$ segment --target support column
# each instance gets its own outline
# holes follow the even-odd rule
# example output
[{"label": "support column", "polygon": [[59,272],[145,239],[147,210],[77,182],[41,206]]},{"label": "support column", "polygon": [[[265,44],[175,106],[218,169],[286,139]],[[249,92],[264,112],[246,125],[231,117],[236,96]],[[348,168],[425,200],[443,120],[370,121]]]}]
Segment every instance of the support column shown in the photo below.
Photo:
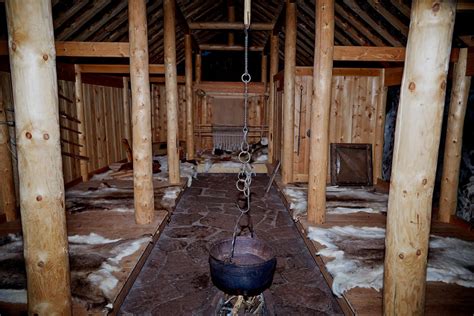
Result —
[{"label": "support column", "polygon": [[373,148],[374,153],[373,154],[373,183],[377,185],[377,180],[382,177],[383,154],[384,140],[385,123],[387,96],[388,87],[385,86],[384,78],[385,76],[385,70],[383,69],[380,74],[381,78],[381,83],[379,91],[377,91],[378,95],[378,105],[376,111],[376,118],[375,141],[375,148]]},{"label": "support column", "polygon": [[129,90],[129,81],[128,77],[123,77],[123,103],[124,125],[124,135],[125,137],[128,141],[130,144],[132,141],[131,130],[130,115],[130,111]]},{"label": "support column", "polygon": [[[85,119],[83,98],[82,81],[81,70],[79,65],[74,65],[75,73],[75,101],[77,117],[80,122],[78,125],[78,129],[79,133],[78,137],[79,149],[79,155],[87,157],[86,135],[85,134]],[[83,182],[88,181],[89,177],[88,172],[88,161],[81,159],[80,162],[80,172]]]},{"label": "support column", "polygon": [[315,18],[316,22],[315,31],[315,52],[313,78],[313,88],[311,112],[311,127],[309,168],[308,191],[308,222],[320,224],[325,221],[326,209],[326,185],[328,165],[329,137],[329,127],[331,96],[331,86],[333,62],[334,40],[334,0],[316,0],[315,11]]},{"label": "support column", "polygon": [[261,82],[265,84],[267,83],[267,55],[265,55],[262,51],[261,62]]},{"label": "support column", "polygon": [[164,12],[164,53],[165,79],[167,118],[167,145],[169,180],[171,184],[180,184],[179,154],[178,151],[179,146],[178,141],[178,127],[177,106],[178,100],[177,77],[176,62],[175,17],[175,0],[163,0]]},{"label": "support column", "polygon": [[20,203],[27,281],[28,313],[32,315],[71,315],[71,304],[70,281],[64,195],[64,182],[62,170],[56,65],[56,55],[54,43],[51,3],[49,0],[26,0],[20,1],[6,0],[6,11],[9,39],[9,51],[15,109],[20,195]]},{"label": "support column", "polygon": [[[228,0],[227,5],[228,17],[228,21],[231,23],[235,22],[235,8],[234,1],[232,0]],[[228,44],[229,46],[233,46],[235,43],[234,35],[233,31],[229,31],[228,36]]]},{"label": "support column", "polygon": [[200,83],[201,81],[201,75],[202,59],[201,54],[199,51],[195,56],[195,81],[196,83]]},{"label": "support column", "polygon": [[190,34],[185,34],[185,83],[186,105],[186,147],[187,159],[194,159],[194,122],[193,124],[194,116],[193,107],[192,68],[192,40]]},{"label": "support column", "polygon": [[451,216],[455,214],[457,205],[457,198],[460,166],[462,146],[464,121],[471,82],[471,77],[466,76],[468,49],[463,47],[460,51],[458,62],[454,65],[453,81],[451,93],[445,147],[443,169],[441,184],[439,215],[439,221],[449,223]]},{"label": "support column", "polygon": [[134,193],[135,219],[137,224],[148,224],[153,221],[154,213],[154,197],[152,171],[152,146],[151,123],[151,105],[149,75],[149,62],[147,32],[146,5],[144,0],[129,0],[128,4],[129,20],[130,64],[130,75],[132,103],[132,126]]},{"label": "support column", "polygon": [[384,267],[384,290],[383,297],[384,315],[424,315],[426,271],[432,207],[432,200],[445,97],[448,66],[451,48],[456,6],[456,1],[415,0],[412,4],[410,29],[407,43],[404,72],[401,87],[399,108],[397,117],[392,167],[391,183],[387,214],[386,249]]},{"label": "support column", "polygon": [[0,186],[0,206],[4,213],[7,221],[11,221],[17,219],[15,190],[13,170],[11,147],[9,143],[10,139],[8,120],[6,110],[6,94],[2,89],[9,89],[9,85],[7,86],[0,86],[0,179],[2,179]]},{"label": "support column", "polygon": [[283,135],[282,158],[281,164],[282,168],[282,180],[285,184],[293,181],[293,162],[294,140],[294,114],[295,92],[295,79],[296,57],[296,36],[297,32],[296,25],[296,3],[290,0],[286,0],[286,7],[285,46],[284,89],[283,112]]},{"label": "support column", "polygon": [[275,95],[274,76],[278,73],[279,53],[279,39],[277,34],[273,34],[270,39],[270,71],[269,86],[270,84],[269,93],[269,100],[268,104],[269,108],[269,116],[268,120],[269,132],[268,157],[269,164],[274,162],[274,141],[273,137],[275,126],[274,127],[275,113]]}]

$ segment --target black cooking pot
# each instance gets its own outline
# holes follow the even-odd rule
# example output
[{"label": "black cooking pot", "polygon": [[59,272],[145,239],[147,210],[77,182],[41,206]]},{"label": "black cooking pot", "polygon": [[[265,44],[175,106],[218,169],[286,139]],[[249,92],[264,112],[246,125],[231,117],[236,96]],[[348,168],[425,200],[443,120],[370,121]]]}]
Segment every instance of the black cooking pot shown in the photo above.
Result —
[{"label": "black cooking pot", "polygon": [[231,295],[236,295],[255,296],[260,294],[272,284],[273,277],[276,266],[276,259],[271,248],[261,241],[255,238],[243,237],[236,237],[234,256],[231,262],[229,259],[232,245],[232,239],[226,239],[215,244],[211,247],[209,260],[211,276],[214,285],[224,292]]}]

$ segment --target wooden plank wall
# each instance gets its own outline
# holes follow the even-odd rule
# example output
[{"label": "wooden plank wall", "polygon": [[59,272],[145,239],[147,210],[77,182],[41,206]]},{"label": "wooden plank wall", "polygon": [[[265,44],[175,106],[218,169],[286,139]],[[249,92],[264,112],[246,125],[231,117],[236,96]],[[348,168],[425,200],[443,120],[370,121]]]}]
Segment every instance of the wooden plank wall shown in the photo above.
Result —
[{"label": "wooden plank wall", "polygon": [[[89,157],[89,173],[97,170],[126,157],[121,141],[124,136],[124,121],[122,88],[118,88],[87,84],[83,84],[83,95],[85,111],[85,124],[87,148]],[[61,136],[64,182],[68,183],[80,178],[78,136],[78,126],[76,109],[74,101],[74,82],[58,80],[59,118],[61,128],[60,132]],[[11,89],[11,81],[9,73],[3,73],[0,77],[0,85],[5,88]]]},{"label": "wooden plank wall", "polygon": [[[372,158],[375,163],[374,149],[376,144],[377,108],[384,105],[379,104],[381,99],[379,96],[383,88],[383,79],[381,75],[374,76],[372,71],[361,75],[333,75],[332,82],[332,96],[329,132],[330,143],[368,143],[373,145]],[[294,168],[293,181],[298,182],[306,182],[308,178],[309,164],[309,145],[310,113],[312,89],[312,75],[304,71],[297,71],[295,93]],[[282,90],[277,88],[281,86],[280,78],[275,82],[277,89],[276,116],[275,126],[281,126],[281,110]],[[275,132],[276,154],[277,161],[280,155],[281,136]],[[300,135],[300,141],[298,149],[298,139]],[[328,176],[331,171],[328,167]]]},{"label": "wooden plank wall", "polygon": [[[152,116],[152,143],[166,143],[167,139],[167,115],[166,111],[165,88],[165,84],[151,84],[151,94]],[[186,126],[186,109],[185,86],[184,84],[178,84],[178,138],[180,142],[185,142],[186,138],[185,130]]]}]

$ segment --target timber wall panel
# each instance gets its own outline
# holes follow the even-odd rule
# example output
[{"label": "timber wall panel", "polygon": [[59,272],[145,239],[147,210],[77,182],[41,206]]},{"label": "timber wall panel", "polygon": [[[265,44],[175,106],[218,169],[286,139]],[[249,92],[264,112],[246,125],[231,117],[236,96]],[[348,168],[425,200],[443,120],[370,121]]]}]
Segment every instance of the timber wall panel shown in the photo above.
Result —
[{"label": "timber wall panel", "polygon": [[[375,152],[377,120],[376,113],[380,103],[380,94],[383,88],[383,78],[379,76],[353,75],[333,75],[329,131],[329,143],[367,143],[372,144],[372,156],[375,165]],[[295,79],[294,122],[294,157],[293,164],[294,168],[293,181],[298,182],[306,182],[308,178],[309,164],[309,145],[310,115],[313,77],[310,72],[298,71]],[[276,129],[274,134],[275,160],[279,160],[281,153],[280,147],[282,142],[281,131],[282,91],[278,88],[282,85],[280,77],[276,76],[275,89],[277,94],[275,106],[275,125]],[[328,165],[328,176],[331,171]],[[298,138],[300,134],[299,145],[298,147]]]}]

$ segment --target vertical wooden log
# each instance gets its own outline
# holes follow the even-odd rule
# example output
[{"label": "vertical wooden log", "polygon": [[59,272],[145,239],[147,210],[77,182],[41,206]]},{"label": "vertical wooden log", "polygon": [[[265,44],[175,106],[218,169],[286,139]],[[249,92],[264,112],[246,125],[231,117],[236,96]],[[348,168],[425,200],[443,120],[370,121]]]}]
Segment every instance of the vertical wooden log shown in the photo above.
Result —
[{"label": "vertical wooden log", "polygon": [[131,134],[130,111],[129,90],[129,81],[128,77],[123,77],[123,88],[122,92],[123,98],[123,117],[124,131],[124,135],[128,142],[131,143],[132,139]]},{"label": "vertical wooden log", "polygon": [[200,83],[201,81],[201,77],[202,59],[201,54],[199,51],[195,56],[195,81],[196,83]]},{"label": "vertical wooden log", "polygon": [[132,123],[134,191],[135,221],[139,224],[148,224],[153,221],[154,213],[154,197],[152,171],[152,146],[151,123],[151,106],[149,76],[149,58],[148,51],[147,30],[146,7],[145,0],[129,0],[128,6],[129,16],[130,65],[130,76],[132,95]]},{"label": "vertical wooden log", "polygon": [[375,140],[374,153],[373,166],[373,183],[376,184],[378,179],[382,177],[383,155],[384,138],[385,124],[385,117],[387,97],[387,92],[388,88],[385,86],[384,79],[384,74],[385,70],[382,70],[380,77],[380,89],[377,97],[378,101],[378,105],[376,109],[376,117]]},{"label": "vertical wooden log", "polygon": [[334,0],[316,0],[315,13],[316,24],[315,29],[315,51],[313,79],[313,88],[311,112],[311,127],[309,173],[308,184],[308,221],[320,224],[325,221],[326,209],[326,184],[328,165],[329,135],[329,126],[331,99],[332,71],[333,65],[334,35]]},{"label": "vertical wooden log", "polygon": [[284,184],[291,182],[293,179],[293,174],[294,126],[294,114],[295,92],[295,79],[296,57],[296,3],[289,0],[287,0],[286,5],[285,48],[284,87],[283,114],[283,135],[282,158],[281,166],[282,168],[282,180]]},{"label": "vertical wooden log", "polygon": [[465,116],[471,81],[471,77],[466,76],[468,49],[464,48],[460,50],[459,59],[454,68],[453,81],[450,102],[447,129],[444,156],[443,170],[441,184],[441,188],[439,214],[439,220],[446,223],[450,221],[451,216],[455,214],[457,205],[457,198],[462,145],[464,120]]},{"label": "vertical wooden log", "polygon": [[187,159],[194,159],[194,128],[193,117],[194,119],[193,107],[192,68],[192,40],[190,34],[186,34],[185,37],[185,85],[186,107],[186,147]]},{"label": "vertical wooden log", "polygon": [[2,179],[0,186],[0,208],[5,215],[7,221],[11,221],[17,219],[15,190],[13,166],[12,161],[12,156],[10,144],[10,138],[8,120],[6,111],[5,98],[4,92],[1,90],[10,88],[9,85],[0,87],[0,179]]},{"label": "vertical wooden log", "polygon": [[177,77],[176,61],[175,6],[175,0],[163,0],[164,12],[164,53],[165,75],[166,98],[167,120],[167,145],[169,180],[171,184],[179,184],[180,182],[179,156],[178,149],[178,121],[177,112],[178,100]]},{"label": "vertical wooden log", "polygon": [[[228,17],[228,21],[232,23],[233,22],[235,22],[235,8],[234,1],[232,0],[228,0],[227,5]],[[235,40],[234,33],[233,31],[229,31],[228,36],[228,45],[231,46],[235,44]]]},{"label": "vertical wooden log", "polygon": [[68,247],[64,201],[64,181],[62,171],[56,66],[56,55],[54,43],[51,2],[47,0],[27,0],[21,1],[7,0],[6,6],[9,40],[9,49],[14,101],[20,187],[20,203],[27,281],[28,311],[30,315],[71,315],[70,279],[68,257]]},{"label": "vertical wooden log", "polygon": [[[85,119],[83,98],[81,70],[79,65],[74,65],[75,73],[75,101],[77,117],[80,122],[78,125],[78,130],[80,134],[78,136],[78,142],[81,147],[79,147],[79,155],[87,157],[86,135],[85,134]],[[88,162],[85,160],[80,160],[80,172],[82,179],[85,183],[89,178],[88,171]]]},{"label": "vertical wooden log", "polygon": [[262,51],[261,62],[261,82],[265,84],[267,83],[267,55],[265,55]]},{"label": "vertical wooden log", "polygon": [[268,104],[269,108],[268,115],[269,137],[268,152],[268,159],[269,163],[273,163],[274,159],[274,133],[275,125],[274,127],[275,115],[275,95],[274,76],[278,73],[279,53],[279,39],[277,34],[273,34],[270,39],[270,75],[269,82],[270,86],[269,93],[269,100]]},{"label": "vertical wooden log", "polygon": [[391,183],[387,215],[386,248],[384,268],[384,315],[424,315],[426,271],[432,207],[432,200],[445,96],[447,75],[456,6],[456,1],[414,0],[412,6],[410,28],[408,38],[395,135],[395,143],[393,155]]}]

